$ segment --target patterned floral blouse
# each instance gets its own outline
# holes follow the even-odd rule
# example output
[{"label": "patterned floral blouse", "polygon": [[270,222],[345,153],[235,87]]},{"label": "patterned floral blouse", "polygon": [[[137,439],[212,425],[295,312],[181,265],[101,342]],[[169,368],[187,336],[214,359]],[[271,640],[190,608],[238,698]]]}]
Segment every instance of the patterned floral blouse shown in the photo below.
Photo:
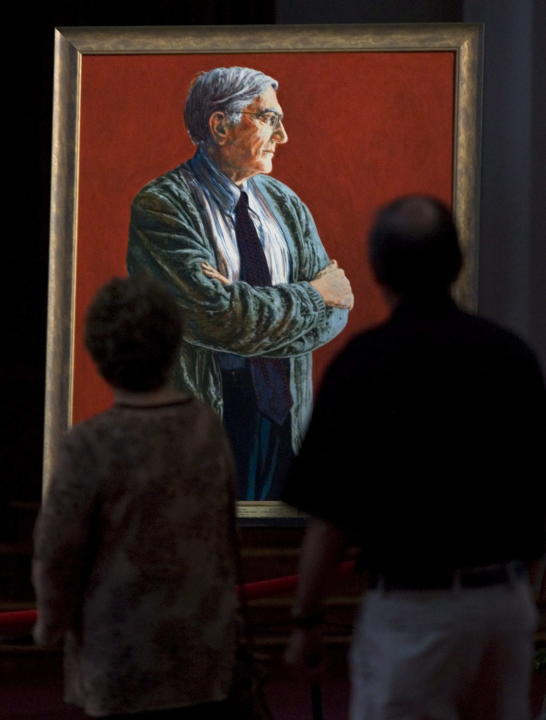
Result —
[{"label": "patterned floral blouse", "polygon": [[40,617],[33,633],[38,644],[52,644],[64,636],[65,668],[65,701],[82,706],[89,715],[96,716],[184,706],[226,698],[231,683],[235,641],[236,591],[233,472],[231,454],[220,422],[213,411],[196,399],[184,398],[174,403],[152,406],[118,405],[72,428],[66,435],[36,529],[33,574]]}]

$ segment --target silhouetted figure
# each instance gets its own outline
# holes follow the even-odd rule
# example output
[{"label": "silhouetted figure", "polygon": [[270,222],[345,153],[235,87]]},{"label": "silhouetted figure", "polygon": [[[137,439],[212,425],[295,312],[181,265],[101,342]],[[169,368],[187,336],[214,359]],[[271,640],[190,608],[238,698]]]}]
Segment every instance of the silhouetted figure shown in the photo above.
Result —
[{"label": "silhouetted figure", "polygon": [[441,720],[454,719],[529,720],[529,688],[537,614],[527,576],[529,563],[545,554],[546,463],[544,459],[546,403],[543,379],[534,355],[520,339],[494,324],[461,311],[449,295],[462,263],[456,230],[449,210],[431,197],[409,196],[394,201],[378,213],[370,235],[370,258],[373,271],[393,309],[388,321],[354,338],[328,369],[310,427],[283,498],[311,515],[301,556],[301,580],[294,611],[295,630],[287,652],[287,662],[314,674],[322,665],[321,603],[331,571],[349,544],[359,547],[359,565],[369,576],[369,590],[365,595],[354,633],[351,655],[352,692],[350,720]]},{"label": "silhouetted figure", "polygon": [[102,376],[114,388],[114,406],[72,428],[64,438],[38,520],[33,573],[40,617],[33,633],[38,644],[51,644],[63,639],[65,658],[65,701],[82,706],[90,717],[168,717],[201,719],[230,717],[223,703],[230,690],[234,661],[236,613],[234,507],[234,468],[224,431],[218,416],[198,399],[173,391],[167,383],[183,332],[179,308],[169,292],[147,279],[115,279],[101,289],[88,311],[85,342]]}]

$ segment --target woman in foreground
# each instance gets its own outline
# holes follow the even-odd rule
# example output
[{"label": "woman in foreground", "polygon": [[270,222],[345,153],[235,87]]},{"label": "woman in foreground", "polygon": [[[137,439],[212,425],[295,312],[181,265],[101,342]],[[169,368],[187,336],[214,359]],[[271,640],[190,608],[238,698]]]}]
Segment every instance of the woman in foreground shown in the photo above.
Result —
[{"label": "woman in foreground", "polygon": [[114,389],[114,404],[108,410],[73,427],[64,438],[36,527],[33,572],[39,616],[34,632],[36,642],[45,646],[64,640],[66,702],[80,705],[90,717],[134,718],[163,717],[211,719],[230,717],[226,702],[232,679],[235,645],[236,592],[233,471],[231,455],[219,418],[201,402],[170,389],[168,378],[182,334],[181,319],[175,301],[160,286],[144,278],[115,279],[100,290],[89,310],[86,323],[86,345],[101,375]]}]

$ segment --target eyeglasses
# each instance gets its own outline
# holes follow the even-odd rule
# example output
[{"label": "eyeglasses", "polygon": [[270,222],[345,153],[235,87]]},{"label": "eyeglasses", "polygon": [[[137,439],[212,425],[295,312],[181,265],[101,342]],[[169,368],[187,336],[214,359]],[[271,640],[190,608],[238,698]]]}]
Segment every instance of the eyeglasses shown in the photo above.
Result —
[{"label": "eyeglasses", "polygon": [[274,131],[278,130],[282,124],[283,120],[283,115],[274,111],[265,111],[257,112],[239,111],[243,114],[247,114],[254,117],[261,122],[267,125]]}]

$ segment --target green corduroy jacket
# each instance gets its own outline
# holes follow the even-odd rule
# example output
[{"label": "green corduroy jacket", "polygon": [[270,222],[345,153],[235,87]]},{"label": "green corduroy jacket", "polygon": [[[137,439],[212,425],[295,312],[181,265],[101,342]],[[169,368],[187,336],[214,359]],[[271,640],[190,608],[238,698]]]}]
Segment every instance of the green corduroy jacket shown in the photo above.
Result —
[{"label": "green corduroy jacket", "polygon": [[257,288],[239,280],[227,286],[204,275],[200,263],[207,262],[225,273],[225,263],[219,252],[205,212],[200,203],[197,181],[187,166],[183,164],[147,184],[135,197],[132,207],[127,262],[129,274],[146,270],[169,287],[186,313],[184,338],[174,373],[174,383],[179,390],[199,397],[221,414],[223,405],[220,368],[217,359],[217,351],[225,351],[249,357],[258,355],[290,358],[292,396],[294,401],[291,413],[293,447],[297,452],[303,438],[312,404],[311,352],[338,335],[347,322],[347,311],[327,307],[310,282],[329,261],[309,210],[293,191],[278,180],[265,175],[257,175],[248,181],[254,192],[260,192],[283,229],[291,257],[290,283]]}]

